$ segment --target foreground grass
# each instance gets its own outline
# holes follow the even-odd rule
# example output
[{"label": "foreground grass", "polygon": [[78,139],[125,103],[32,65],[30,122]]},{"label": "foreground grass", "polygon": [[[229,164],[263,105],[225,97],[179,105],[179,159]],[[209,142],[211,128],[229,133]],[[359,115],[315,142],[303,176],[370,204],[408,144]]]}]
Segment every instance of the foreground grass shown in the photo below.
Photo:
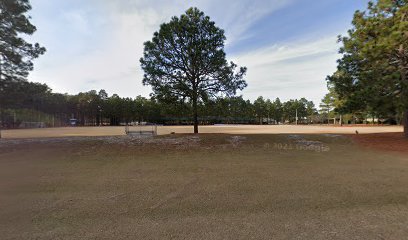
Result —
[{"label": "foreground grass", "polygon": [[105,138],[88,138],[11,142],[3,141],[0,151],[0,239],[92,239],[247,239],[402,239],[408,235],[408,158],[402,155],[393,155],[359,148],[346,137],[327,135],[247,135],[242,137],[226,135],[161,136],[155,139],[140,140],[123,137]]}]

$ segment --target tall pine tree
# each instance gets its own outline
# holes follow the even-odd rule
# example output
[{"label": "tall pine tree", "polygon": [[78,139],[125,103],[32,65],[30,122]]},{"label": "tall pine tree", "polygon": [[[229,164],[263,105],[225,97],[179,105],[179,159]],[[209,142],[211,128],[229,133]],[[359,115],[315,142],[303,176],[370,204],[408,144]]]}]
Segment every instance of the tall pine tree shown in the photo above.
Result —
[{"label": "tall pine tree", "polygon": [[12,104],[16,99],[13,98],[19,94],[13,94],[20,90],[14,88],[16,82],[26,81],[28,75],[31,70],[33,70],[33,64],[32,60],[43,54],[47,50],[37,43],[33,44],[29,43],[23,39],[24,35],[31,35],[36,31],[36,27],[30,23],[30,18],[26,13],[31,10],[31,6],[28,0],[1,0],[0,3],[0,127],[4,124],[3,113],[8,104]]},{"label": "tall pine tree", "polygon": [[408,5],[406,0],[379,0],[375,2],[370,2],[367,11],[363,12],[357,11],[354,16],[353,23],[353,28],[348,31],[348,36],[339,38],[343,45],[340,52],[343,56],[339,63],[337,72],[328,78],[329,83],[334,87],[340,98],[344,100],[350,111],[359,110],[375,112],[380,115],[384,115],[393,111],[400,112],[404,115],[404,131],[408,138]]},{"label": "tall pine tree", "polygon": [[26,13],[31,10],[31,6],[28,0],[1,0],[0,3],[0,79],[2,84],[5,84],[10,81],[19,81],[26,80],[28,74],[33,68],[32,60],[45,52],[45,48],[40,46],[38,43],[33,44],[29,43],[23,39],[23,35],[31,35],[36,31],[36,27],[30,23],[30,18]]},{"label": "tall pine tree", "polygon": [[201,11],[196,8],[190,8],[179,18],[174,16],[169,23],[165,23],[160,26],[160,30],[154,34],[153,39],[144,44],[144,55],[140,62],[145,73],[143,83],[152,87],[155,96],[162,99],[171,99],[174,103],[178,100],[186,100],[192,103],[194,127],[194,133],[198,133],[198,108],[200,100],[205,101],[218,95],[223,94],[231,96],[236,94],[237,90],[243,90],[247,85],[244,79],[247,69],[243,67],[237,69],[238,66],[232,62],[228,63],[226,59],[226,55],[224,51],[224,42],[226,39],[223,30],[217,27],[213,21]]}]

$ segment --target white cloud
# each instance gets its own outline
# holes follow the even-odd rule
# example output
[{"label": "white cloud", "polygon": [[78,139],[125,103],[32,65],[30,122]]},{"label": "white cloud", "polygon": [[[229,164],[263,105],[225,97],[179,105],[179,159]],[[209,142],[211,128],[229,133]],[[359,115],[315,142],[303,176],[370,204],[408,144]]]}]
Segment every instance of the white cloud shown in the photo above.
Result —
[{"label": "white cloud", "polygon": [[246,0],[234,1],[229,0],[225,1],[215,0],[211,0],[207,1],[193,1],[193,3],[199,3],[198,7],[203,8],[206,13],[207,11],[216,23],[223,28],[227,29],[226,33],[227,37],[227,45],[235,41],[244,39],[250,37],[243,34],[255,23],[255,22],[266,16],[293,3],[295,0],[270,0],[260,1]]},{"label": "white cloud", "polygon": [[77,11],[71,11],[63,13],[63,19],[69,23],[69,27],[74,29],[79,32],[79,33],[88,35],[91,31],[88,21],[86,17],[86,13],[84,11],[81,10]]},{"label": "white cloud", "polygon": [[306,42],[294,42],[283,45],[275,45],[235,56],[234,59],[237,63],[248,67],[247,81],[249,85],[243,92],[245,97],[253,100],[261,95],[267,98],[273,99],[278,97],[282,100],[286,100],[304,97],[314,101],[317,106],[326,91],[325,77],[335,71],[338,47],[335,36]]},{"label": "white cloud", "polygon": [[[161,23],[169,20],[174,15],[179,15],[191,6],[196,6],[212,17],[220,27],[225,29],[229,40],[243,37],[242,33],[263,16],[280,8],[290,3],[293,0],[271,0],[265,1],[261,4],[254,4],[251,0],[235,1],[231,0],[225,1],[211,0],[205,1],[163,0],[155,1],[141,0],[137,1],[127,0],[114,1],[108,0],[93,0],[86,2],[74,0],[62,7],[59,2],[51,2],[39,0],[34,0],[33,5],[35,10],[40,11],[35,4],[50,9],[61,8],[62,13],[62,21],[50,22],[50,19],[39,19],[37,27],[41,30],[41,23],[47,23],[47,36],[40,36],[42,45],[49,46],[48,52],[37,61],[35,70],[30,76],[30,81],[45,82],[57,92],[75,93],[95,89],[105,89],[109,94],[117,93],[123,96],[133,97],[140,94],[146,96],[151,92],[150,87],[141,86],[143,74],[140,68],[139,60],[143,51],[143,42],[151,39],[153,32],[158,30]],[[68,27],[77,30],[78,34],[66,31]],[[39,13],[35,17],[40,18],[44,15]]]},{"label": "white cloud", "polygon": [[[52,23],[46,18],[39,21],[47,24],[46,36],[42,36],[40,42],[46,46],[50,46],[49,51],[36,62],[36,69],[30,76],[30,80],[49,84],[57,92],[76,93],[82,91],[105,89],[110,94],[117,93],[122,96],[133,97],[139,95],[148,96],[151,91],[150,87],[142,86],[143,73],[140,68],[139,60],[143,52],[143,42],[149,40],[162,22],[169,21],[172,16],[179,15],[191,6],[197,6],[207,14],[221,27],[225,29],[229,40],[247,38],[244,34],[256,21],[269,14],[292,3],[292,0],[272,0],[257,4],[250,0],[236,1],[229,1],[210,0],[206,1],[158,0],[153,4],[147,0],[134,1],[128,0],[113,1],[109,0],[93,0],[86,3],[89,5],[78,5],[81,1],[72,0],[78,4],[61,17],[82,35],[77,37],[71,32],[61,36],[64,32],[58,26],[58,22]],[[245,98],[253,100],[260,95],[269,98],[279,97],[283,100],[304,97],[313,100],[317,105],[326,91],[325,77],[335,70],[337,54],[336,36],[316,40],[291,42],[283,45],[272,45],[234,56],[229,56],[239,64],[248,67],[247,79],[249,86],[243,93]],[[43,4],[59,4],[44,1]],[[38,24],[39,32],[41,33],[42,25]],[[37,18],[42,16],[38,13]],[[54,43],[60,41],[59,45]]]}]

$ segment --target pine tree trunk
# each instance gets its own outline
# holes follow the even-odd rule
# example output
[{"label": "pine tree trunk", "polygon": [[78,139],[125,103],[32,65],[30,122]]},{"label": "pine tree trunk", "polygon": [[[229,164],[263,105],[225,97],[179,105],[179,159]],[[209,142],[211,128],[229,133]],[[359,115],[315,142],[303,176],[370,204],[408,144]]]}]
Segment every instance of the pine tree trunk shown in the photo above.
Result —
[{"label": "pine tree trunk", "polygon": [[[402,92],[403,96],[402,95],[403,103],[405,106],[405,111],[403,115],[404,134],[407,139],[408,137],[408,78],[406,72],[406,66],[402,60],[400,60],[400,70],[402,86],[403,86]],[[399,48],[399,52],[400,56],[403,56],[405,52],[403,44],[401,44]],[[406,15],[403,15],[403,20],[405,16]]]},{"label": "pine tree trunk", "polygon": [[[0,104],[0,139],[2,138],[1,131],[2,131],[3,121],[3,111],[2,107],[4,106],[1,106],[1,101]],[[0,83],[4,84],[2,82],[2,56],[0,53]],[[0,100],[1,98],[3,96],[0,96]]]},{"label": "pine tree trunk", "polygon": [[407,139],[408,137],[408,109],[405,111],[403,123],[404,127],[404,134]]},{"label": "pine tree trunk", "polygon": [[195,97],[193,97],[193,113],[194,129],[194,133],[197,134],[198,132],[198,115],[197,102],[197,98]]}]

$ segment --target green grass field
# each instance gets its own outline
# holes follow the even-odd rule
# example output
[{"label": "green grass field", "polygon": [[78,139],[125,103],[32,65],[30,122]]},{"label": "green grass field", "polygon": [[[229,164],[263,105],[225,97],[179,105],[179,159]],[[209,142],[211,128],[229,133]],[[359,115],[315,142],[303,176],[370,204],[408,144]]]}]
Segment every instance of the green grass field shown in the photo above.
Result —
[{"label": "green grass field", "polygon": [[408,160],[406,155],[374,151],[357,146],[348,136],[326,135],[233,135],[210,134],[206,135],[170,135],[143,139],[124,137],[100,137],[22,140],[2,140],[0,148],[0,239],[251,239],[405,239],[408,235]]}]

